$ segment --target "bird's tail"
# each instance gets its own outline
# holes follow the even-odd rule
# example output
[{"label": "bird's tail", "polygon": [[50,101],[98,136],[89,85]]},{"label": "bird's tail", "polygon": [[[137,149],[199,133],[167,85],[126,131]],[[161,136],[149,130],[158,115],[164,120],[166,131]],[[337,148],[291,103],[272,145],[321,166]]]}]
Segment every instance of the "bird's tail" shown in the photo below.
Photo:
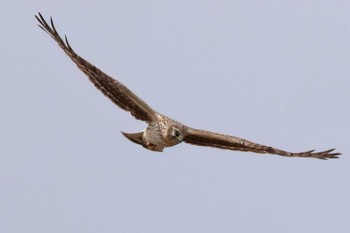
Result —
[{"label": "bird's tail", "polygon": [[122,134],[131,141],[137,144],[141,145],[146,148],[148,147],[146,145],[142,139],[143,133],[145,131],[143,131],[136,133],[126,133],[121,131]]}]

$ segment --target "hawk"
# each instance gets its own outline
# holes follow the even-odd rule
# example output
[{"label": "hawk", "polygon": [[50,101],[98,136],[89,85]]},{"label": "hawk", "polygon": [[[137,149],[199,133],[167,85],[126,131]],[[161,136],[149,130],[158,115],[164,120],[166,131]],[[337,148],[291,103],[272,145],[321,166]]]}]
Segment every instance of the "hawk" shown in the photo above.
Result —
[{"label": "hawk", "polygon": [[238,137],[202,130],[191,128],[173,119],[161,114],[154,110],[146,103],[120,82],[114,79],[77,54],[72,48],[69,43],[67,37],[63,41],[55,27],[51,16],[49,25],[40,12],[35,17],[39,22],[38,26],[51,36],[82,72],[84,72],[93,84],[114,103],[122,109],[131,113],[136,119],[144,121],[148,124],[147,128],[137,133],[131,133],[121,132],[125,137],[131,141],[144,147],[149,150],[162,152],[164,148],[173,146],[183,142],[195,145],[212,147],[231,150],[235,150],[249,152],[273,154],[289,157],[309,157],[321,159],[337,158],[342,153],[337,153],[332,149],[320,152],[315,152],[312,150],[298,153],[294,153],[268,146],[252,142]]}]

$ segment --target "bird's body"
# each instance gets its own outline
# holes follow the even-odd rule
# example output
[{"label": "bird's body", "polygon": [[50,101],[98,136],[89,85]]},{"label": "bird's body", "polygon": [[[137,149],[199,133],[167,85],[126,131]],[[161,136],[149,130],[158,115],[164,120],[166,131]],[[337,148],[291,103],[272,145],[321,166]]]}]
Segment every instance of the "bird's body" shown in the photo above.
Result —
[{"label": "bird's body", "polygon": [[130,112],[135,118],[146,122],[148,125],[146,129],[140,132],[134,133],[128,133],[122,132],[123,135],[133,142],[153,151],[157,151],[161,152],[166,147],[170,147],[178,144],[182,142],[200,146],[206,146],[232,150],[247,151],[258,153],[264,153],[275,154],[288,157],[310,157],[322,159],[337,158],[340,153],[333,153],[334,149],[319,152],[309,151],[297,153],[290,152],[252,142],[238,137],[207,131],[192,128],[159,113],[155,111],[145,102],[137,96],[119,81],[109,76],[81,57],[72,49],[66,37],[63,41],[55,28],[51,17],[51,26],[46,22],[43,16],[39,13],[36,17],[41,28],[51,36],[78,67],[82,71],[86,74],[92,83],[105,95],[114,103],[124,110]]},{"label": "bird's body", "polygon": [[[185,126],[179,122],[158,113],[157,114],[157,121],[150,122],[146,129],[138,133],[128,133],[122,132],[124,136],[125,136],[130,140],[137,143],[137,142],[146,148],[150,150],[162,152],[165,147],[170,147],[176,145],[181,142],[183,138],[183,134],[185,133]],[[180,135],[175,132],[184,132]]]},{"label": "bird's body", "polygon": [[175,145],[181,142],[182,138],[177,138],[173,132],[175,126],[180,126],[183,128],[182,124],[168,117],[159,114],[157,117],[158,121],[150,123],[144,132],[143,137],[143,141],[146,143],[157,146],[157,149],[161,150],[165,147],[170,147]]}]

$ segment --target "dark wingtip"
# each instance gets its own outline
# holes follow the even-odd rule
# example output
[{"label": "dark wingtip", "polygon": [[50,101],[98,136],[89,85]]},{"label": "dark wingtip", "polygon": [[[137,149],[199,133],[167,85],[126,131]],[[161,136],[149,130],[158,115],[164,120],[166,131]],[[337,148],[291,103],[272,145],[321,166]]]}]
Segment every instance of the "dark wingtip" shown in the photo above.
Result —
[{"label": "dark wingtip", "polygon": [[337,152],[333,153],[332,152],[336,149],[334,148],[331,149],[319,152],[315,152],[315,150],[311,150],[299,153],[292,153],[291,156],[302,157],[310,157],[324,160],[331,159],[340,158],[338,157],[342,154]]},{"label": "dark wingtip", "polygon": [[35,15],[35,18],[41,23],[39,24],[43,24],[43,22],[45,22],[44,18],[40,12],[39,11],[37,15]]},{"label": "dark wingtip", "polygon": [[65,36],[65,41],[67,46],[69,50],[73,50],[70,45],[68,41],[66,34]]},{"label": "dark wingtip", "polygon": [[67,52],[67,50],[72,53],[75,53],[68,42],[67,36],[65,36],[65,41],[63,41],[58,32],[53,21],[53,17],[50,17],[50,22],[48,23],[40,12],[37,13],[39,14],[35,15],[35,17],[38,21],[39,22],[38,26],[51,36],[60,46],[62,48]]},{"label": "dark wingtip", "polygon": [[338,157],[342,154],[338,152],[334,153],[331,153],[337,148],[333,148],[331,149],[317,153],[315,153],[316,157],[318,157],[318,158],[327,160],[328,159],[335,159],[340,158]]},{"label": "dark wingtip", "polygon": [[39,23],[38,26],[46,32],[50,34],[51,34],[48,28],[49,28],[43,16],[39,11],[37,16],[36,14],[35,17]]}]

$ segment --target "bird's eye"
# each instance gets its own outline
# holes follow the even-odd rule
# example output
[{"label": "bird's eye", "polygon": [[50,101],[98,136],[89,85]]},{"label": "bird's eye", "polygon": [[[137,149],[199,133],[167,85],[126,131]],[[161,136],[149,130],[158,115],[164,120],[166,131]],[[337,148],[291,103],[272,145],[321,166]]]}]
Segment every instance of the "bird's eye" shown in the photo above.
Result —
[{"label": "bird's eye", "polygon": [[180,132],[176,129],[174,130],[174,134],[177,138],[178,137],[180,136]]}]

